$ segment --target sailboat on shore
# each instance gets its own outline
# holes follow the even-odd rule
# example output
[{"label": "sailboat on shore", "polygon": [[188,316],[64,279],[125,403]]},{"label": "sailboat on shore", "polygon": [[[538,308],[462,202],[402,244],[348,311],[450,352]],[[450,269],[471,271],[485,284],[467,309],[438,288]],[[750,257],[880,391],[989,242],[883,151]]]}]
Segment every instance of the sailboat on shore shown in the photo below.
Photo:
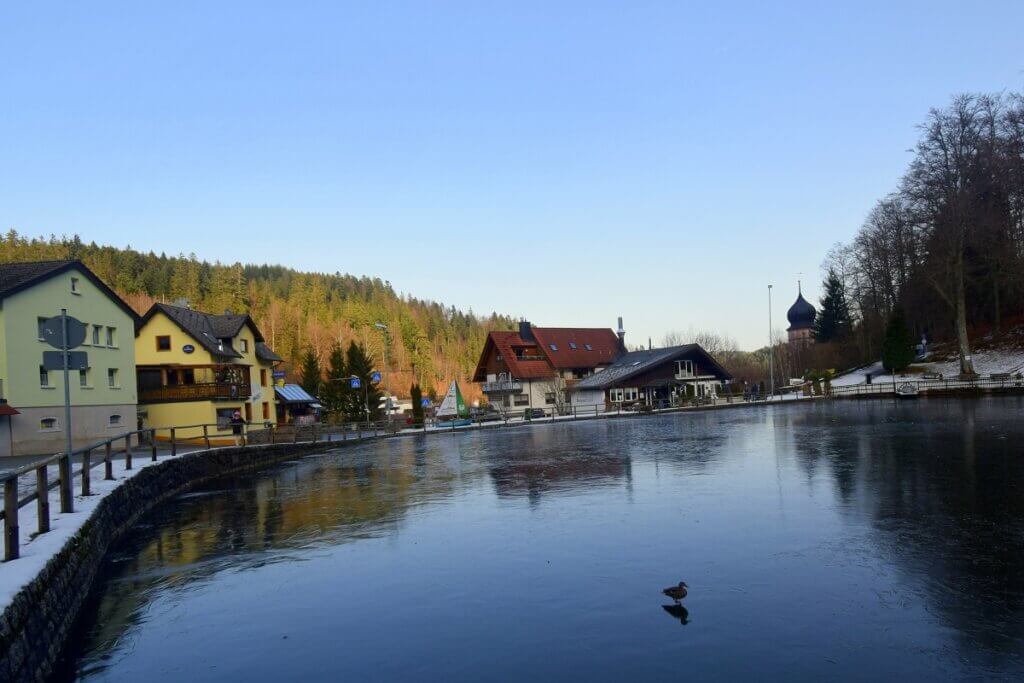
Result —
[{"label": "sailboat on shore", "polygon": [[436,411],[435,416],[439,421],[444,422],[446,426],[466,426],[472,424],[472,420],[469,417],[469,410],[460,391],[457,381],[453,380],[442,402]]}]

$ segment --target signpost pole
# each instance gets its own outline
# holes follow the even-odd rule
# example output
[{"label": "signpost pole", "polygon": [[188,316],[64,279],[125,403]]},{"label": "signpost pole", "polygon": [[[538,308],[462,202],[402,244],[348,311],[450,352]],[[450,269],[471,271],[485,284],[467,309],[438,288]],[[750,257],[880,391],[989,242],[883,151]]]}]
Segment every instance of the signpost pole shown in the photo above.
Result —
[{"label": "signpost pole", "polygon": [[67,309],[61,308],[61,317],[62,337],[61,347],[63,362],[64,401],[65,435],[66,453],[60,464],[61,508],[62,512],[69,513],[73,511],[73,505],[71,476],[72,466],[71,462],[72,452],[71,410],[70,395]]}]

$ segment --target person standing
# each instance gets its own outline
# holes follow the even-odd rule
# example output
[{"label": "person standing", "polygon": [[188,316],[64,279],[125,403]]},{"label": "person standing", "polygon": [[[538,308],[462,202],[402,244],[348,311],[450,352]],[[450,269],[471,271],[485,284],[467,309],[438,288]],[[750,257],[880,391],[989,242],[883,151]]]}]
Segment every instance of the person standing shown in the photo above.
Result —
[{"label": "person standing", "polygon": [[237,410],[233,412],[230,422],[234,439],[235,445],[240,446],[242,445],[242,441],[244,420],[242,418],[240,411]]}]

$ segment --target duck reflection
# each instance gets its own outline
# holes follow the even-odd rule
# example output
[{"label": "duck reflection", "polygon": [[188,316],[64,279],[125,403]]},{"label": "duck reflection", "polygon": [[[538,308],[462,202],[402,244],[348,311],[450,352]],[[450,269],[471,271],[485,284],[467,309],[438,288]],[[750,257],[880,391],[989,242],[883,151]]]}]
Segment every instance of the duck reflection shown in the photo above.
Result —
[{"label": "duck reflection", "polygon": [[675,619],[679,620],[680,623],[685,626],[689,623],[689,612],[682,604],[667,604],[661,606],[663,610]]}]

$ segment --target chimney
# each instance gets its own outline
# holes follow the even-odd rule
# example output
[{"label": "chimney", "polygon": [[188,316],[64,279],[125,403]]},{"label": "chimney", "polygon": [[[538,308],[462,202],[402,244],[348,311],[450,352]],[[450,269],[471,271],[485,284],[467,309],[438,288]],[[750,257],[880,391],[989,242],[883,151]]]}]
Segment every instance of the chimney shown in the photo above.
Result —
[{"label": "chimney", "polygon": [[519,336],[524,341],[533,341],[535,340],[533,335],[531,325],[529,321],[524,319],[519,322]]},{"label": "chimney", "polygon": [[623,320],[621,316],[618,316],[618,327],[617,331],[618,341],[618,349],[620,353],[625,353],[626,349],[625,344],[625,331],[623,327]]}]

